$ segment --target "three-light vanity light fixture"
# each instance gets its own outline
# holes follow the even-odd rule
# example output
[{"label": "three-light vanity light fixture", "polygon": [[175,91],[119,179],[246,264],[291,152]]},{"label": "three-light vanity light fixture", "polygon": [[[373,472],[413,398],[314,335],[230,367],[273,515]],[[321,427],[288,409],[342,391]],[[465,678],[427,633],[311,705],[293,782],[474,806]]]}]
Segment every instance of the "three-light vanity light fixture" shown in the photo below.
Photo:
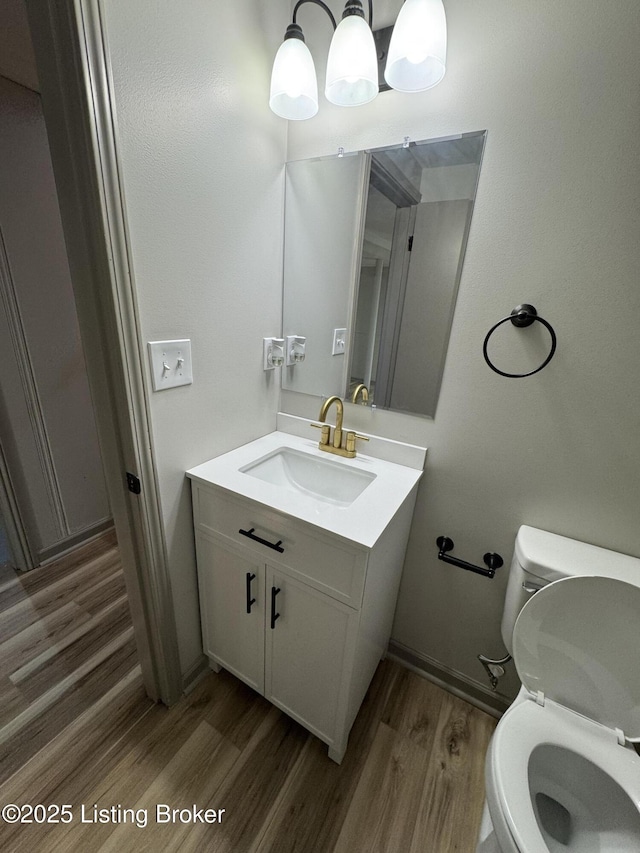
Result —
[{"label": "three-light vanity light fixture", "polygon": [[[334,15],[322,0],[299,0],[294,8],[292,22],[287,28],[284,40],[275,57],[271,80],[270,107],[274,113],[291,121],[312,118],[318,111],[318,89],[314,62],[296,18],[300,6],[309,1],[323,8],[329,17],[334,29],[327,62],[325,96],[331,103],[342,106],[358,106],[372,101],[378,93],[378,52],[372,31],[373,13],[373,0],[368,0],[369,20],[367,24],[361,0],[347,0],[340,23],[336,23]],[[422,92],[434,86],[444,77],[446,57],[446,19],[442,0],[405,0],[392,31],[387,54],[384,78],[389,87],[402,92]]]}]

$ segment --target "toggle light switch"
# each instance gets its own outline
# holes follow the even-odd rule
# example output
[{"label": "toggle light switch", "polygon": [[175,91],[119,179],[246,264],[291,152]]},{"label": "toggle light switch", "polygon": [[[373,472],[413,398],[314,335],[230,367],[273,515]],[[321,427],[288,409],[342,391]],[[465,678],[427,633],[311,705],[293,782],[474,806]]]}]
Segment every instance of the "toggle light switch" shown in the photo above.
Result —
[{"label": "toggle light switch", "polygon": [[180,340],[148,342],[148,347],[154,391],[158,391],[182,385],[192,384],[193,380],[191,352],[191,343],[189,339]]},{"label": "toggle light switch", "polygon": [[347,328],[334,329],[333,338],[332,355],[341,355],[345,353],[346,345],[346,340]]}]

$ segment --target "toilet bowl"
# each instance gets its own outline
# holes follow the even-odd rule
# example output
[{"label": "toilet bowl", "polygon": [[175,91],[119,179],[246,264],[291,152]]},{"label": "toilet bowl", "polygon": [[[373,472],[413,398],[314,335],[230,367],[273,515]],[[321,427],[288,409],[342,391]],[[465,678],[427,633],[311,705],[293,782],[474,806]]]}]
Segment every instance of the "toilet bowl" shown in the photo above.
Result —
[{"label": "toilet bowl", "polygon": [[581,853],[603,853],[640,850],[640,760],[634,751],[620,746],[614,733],[551,702],[542,707],[530,700],[511,708],[504,717],[490,747],[491,781],[487,780],[487,794],[493,826],[501,853],[556,853],[574,851]]},{"label": "toilet bowl", "polygon": [[[628,557],[623,560],[606,560],[607,551],[595,548],[601,561],[599,576],[575,574],[546,584],[536,584],[537,593],[521,608],[512,630],[511,647],[523,688],[497,726],[487,753],[485,813],[477,853],[599,853],[640,851],[640,758],[632,747],[640,738],[640,560]],[[513,569],[519,582],[532,589],[526,578],[522,580],[523,547]],[[556,564],[553,577],[562,576]],[[544,540],[545,550],[554,542]]]}]

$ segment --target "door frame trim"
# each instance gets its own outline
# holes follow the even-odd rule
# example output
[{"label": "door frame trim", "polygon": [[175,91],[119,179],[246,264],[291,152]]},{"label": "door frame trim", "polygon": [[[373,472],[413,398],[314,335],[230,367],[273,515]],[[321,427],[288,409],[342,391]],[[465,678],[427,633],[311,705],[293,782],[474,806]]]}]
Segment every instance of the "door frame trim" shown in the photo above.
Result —
[{"label": "door frame trim", "polygon": [[[182,676],[151,427],[144,346],[141,337],[123,187],[117,147],[117,126],[106,36],[102,23],[100,0],[26,0],[42,92],[42,98],[77,307],[106,478],[126,582],[145,687],[151,697],[170,705],[182,695]],[[142,482],[142,493],[135,495],[126,489],[126,471],[136,474]]]}]

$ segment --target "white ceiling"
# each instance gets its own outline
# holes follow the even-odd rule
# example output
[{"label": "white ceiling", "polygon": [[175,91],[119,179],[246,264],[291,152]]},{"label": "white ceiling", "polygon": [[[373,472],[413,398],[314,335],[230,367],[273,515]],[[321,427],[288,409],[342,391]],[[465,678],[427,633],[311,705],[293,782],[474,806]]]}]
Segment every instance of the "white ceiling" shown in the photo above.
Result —
[{"label": "white ceiling", "polygon": [[0,0],[0,74],[34,91],[39,91],[39,86],[34,55],[31,41],[26,8],[23,0]]}]

